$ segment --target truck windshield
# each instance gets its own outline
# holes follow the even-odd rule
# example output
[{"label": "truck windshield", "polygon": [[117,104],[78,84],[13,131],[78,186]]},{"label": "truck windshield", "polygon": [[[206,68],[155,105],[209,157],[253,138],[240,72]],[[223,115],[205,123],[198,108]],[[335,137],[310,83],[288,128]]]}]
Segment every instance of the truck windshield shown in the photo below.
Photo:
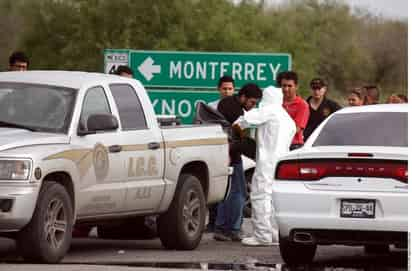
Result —
[{"label": "truck windshield", "polygon": [[71,119],[77,90],[69,88],[58,87],[38,84],[14,83],[0,83],[0,127],[6,127],[19,128],[34,131],[57,133],[67,133]]}]

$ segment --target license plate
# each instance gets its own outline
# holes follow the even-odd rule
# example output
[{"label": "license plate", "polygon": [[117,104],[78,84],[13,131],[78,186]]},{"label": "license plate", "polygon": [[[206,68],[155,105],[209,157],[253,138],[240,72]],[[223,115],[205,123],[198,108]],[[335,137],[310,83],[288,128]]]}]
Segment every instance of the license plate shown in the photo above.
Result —
[{"label": "license plate", "polygon": [[375,200],[357,199],[344,199],[342,200],[341,201],[341,209],[340,213],[341,217],[354,218],[375,218]]}]

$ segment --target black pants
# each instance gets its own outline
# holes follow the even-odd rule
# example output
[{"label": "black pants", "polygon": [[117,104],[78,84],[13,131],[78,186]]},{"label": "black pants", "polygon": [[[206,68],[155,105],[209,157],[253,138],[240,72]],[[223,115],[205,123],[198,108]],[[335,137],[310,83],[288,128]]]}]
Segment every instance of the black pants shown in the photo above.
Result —
[{"label": "black pants", "polygon": [[215,222],[217,214],[217,205],[219,204],[214,204],[209,207],[209,219],[208,224],[207,226],[208,230],[212,231],[214,230]]}]

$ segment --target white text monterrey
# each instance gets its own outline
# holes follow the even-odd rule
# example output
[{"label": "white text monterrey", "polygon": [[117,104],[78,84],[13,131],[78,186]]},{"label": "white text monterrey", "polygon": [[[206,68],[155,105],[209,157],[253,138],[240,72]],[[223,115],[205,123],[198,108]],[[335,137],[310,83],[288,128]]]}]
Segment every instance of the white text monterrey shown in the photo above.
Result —
[{"label": "white text monterrey", "polygon": [[259,81],[264,80],[276,80],[276,75],[280,68],[280,64],[275,65],[272,63],[256,63],[222,62],[211,62],[205,61],[201,62],[195,61],[171,61],[169,69],[169,79],[201,79],[206,80],[208,79],[215,80],[224,75],[231,75],[234,80],[255,80]]}]

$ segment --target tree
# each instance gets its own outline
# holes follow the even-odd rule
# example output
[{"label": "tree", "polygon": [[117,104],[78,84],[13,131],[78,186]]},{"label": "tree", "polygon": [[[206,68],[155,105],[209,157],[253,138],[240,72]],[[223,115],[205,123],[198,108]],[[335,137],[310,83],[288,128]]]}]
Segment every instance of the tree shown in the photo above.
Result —
[{"label": "tree", "polygon": [[[137,1],[121,0],[114,1],[104,0],[3,0],[0,4],[0,25],[5,37],[11,34],[12,38],[0,44],[3,55],[12,48],[22,48],[28,52],[32,61],[31,67],[41,69],[61,69],[95,71],[103,71],[103,49],[108,48],[120,48],[148,50],[223,51],[231,52],[286,53],[292,54],[292,67],[300,76],[301,94],[306,95],[310,79],[316,76],[324,77],[329,83],[331,91],[342,95],[347,88],[355,84],[379,84],[383,90],[392,91],[406,90],[407,80],[407,23],[402,21],[391,21],[362,12],[353,13],[347,5],[335,0],[293,0],[288,3],[267,8],[264,1],[244,0],[240,1],[218,0],[168,0]],[[12,25],[14,18],[23,18],[21,27]]]}]

